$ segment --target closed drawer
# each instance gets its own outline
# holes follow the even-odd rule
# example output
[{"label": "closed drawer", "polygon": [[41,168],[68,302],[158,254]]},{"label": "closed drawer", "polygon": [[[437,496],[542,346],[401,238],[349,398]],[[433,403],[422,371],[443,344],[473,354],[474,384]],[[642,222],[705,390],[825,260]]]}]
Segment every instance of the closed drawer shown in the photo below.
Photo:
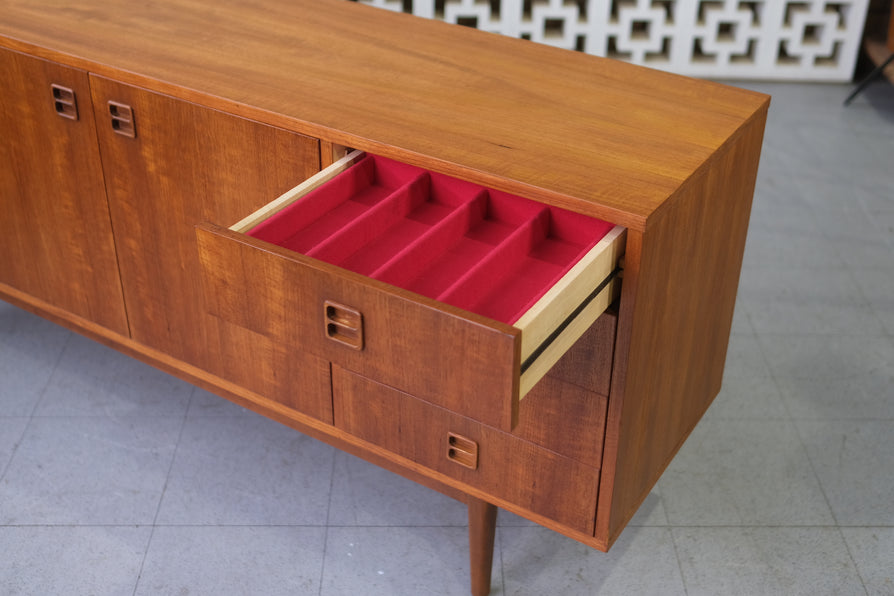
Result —
[{"label": "closed drawer", "polygon": [[355,436],[410,460],[420,465],[580,532],[593,535],[598,485],[598,469],[559,455],[511,435],[419,400],[409,395],[333,365],[332,379],[335,425]]},{"label": "closed drawer", "polygon": [[617,263],[624,248],[625,230],[610,224],[374,156],[354,153],[230,228],[202,223],[197,231],[207,309],[215,315],[492,426],[510,429],[517,423],[519,402],[618,295]]}]

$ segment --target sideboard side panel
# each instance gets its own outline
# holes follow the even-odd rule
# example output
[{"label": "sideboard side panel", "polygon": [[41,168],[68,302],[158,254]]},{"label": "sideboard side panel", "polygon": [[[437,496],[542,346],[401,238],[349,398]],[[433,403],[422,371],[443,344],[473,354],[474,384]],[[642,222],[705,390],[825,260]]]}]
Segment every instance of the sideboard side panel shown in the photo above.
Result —
[{"label": "sideboard side panel", "polygon": [[616,366],[610,398],[600,499],[595,537],[609,546],[622,530],[720,390],[739,279],[767,109],[766,103],[716,158],[674,198],[658,221],[628,241],[629,276],[625,269],[626,296],[622,296]]}]

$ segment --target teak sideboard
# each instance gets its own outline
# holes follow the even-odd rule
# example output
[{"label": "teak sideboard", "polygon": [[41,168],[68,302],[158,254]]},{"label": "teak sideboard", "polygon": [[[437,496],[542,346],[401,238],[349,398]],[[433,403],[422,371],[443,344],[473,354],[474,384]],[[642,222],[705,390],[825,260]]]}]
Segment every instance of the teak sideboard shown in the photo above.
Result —
[{"label": "teak sideboard", "polygon": [[337,0],[99,1],[0,0],[0,297],[332,445],[468,503],[473,594],[489,592],[496,507],[504,508],[600,550],[608,550],[720,389],[768,103],[760,94]]}]

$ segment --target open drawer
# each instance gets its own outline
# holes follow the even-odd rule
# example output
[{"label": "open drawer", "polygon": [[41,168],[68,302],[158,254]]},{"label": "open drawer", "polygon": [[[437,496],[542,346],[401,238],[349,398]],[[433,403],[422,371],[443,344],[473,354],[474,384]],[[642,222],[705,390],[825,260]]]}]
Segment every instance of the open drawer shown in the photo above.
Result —
[{"label": "open drawer", "polygon": [[196,228],[207,309],[217,316],[443,407],[498,428],[511,429],[517,421],[518,402],[615,299],[619,285],[617,264],[624,249],[625,230],[605,222],[375,156],[354,152],[230,228],[204,223]]}]

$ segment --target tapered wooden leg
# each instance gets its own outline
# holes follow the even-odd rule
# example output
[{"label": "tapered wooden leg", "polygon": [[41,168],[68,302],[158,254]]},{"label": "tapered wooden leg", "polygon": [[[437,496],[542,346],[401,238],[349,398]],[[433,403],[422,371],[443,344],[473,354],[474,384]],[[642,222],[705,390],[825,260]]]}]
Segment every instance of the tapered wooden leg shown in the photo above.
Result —
[{"label": "tapered wooden leg", "polygon": [[468,500],[469,537],[471,572],[471,592],[473,596],[489,596],[493,563],[493,554],[497,509],[494,505],[470,496]]}]

